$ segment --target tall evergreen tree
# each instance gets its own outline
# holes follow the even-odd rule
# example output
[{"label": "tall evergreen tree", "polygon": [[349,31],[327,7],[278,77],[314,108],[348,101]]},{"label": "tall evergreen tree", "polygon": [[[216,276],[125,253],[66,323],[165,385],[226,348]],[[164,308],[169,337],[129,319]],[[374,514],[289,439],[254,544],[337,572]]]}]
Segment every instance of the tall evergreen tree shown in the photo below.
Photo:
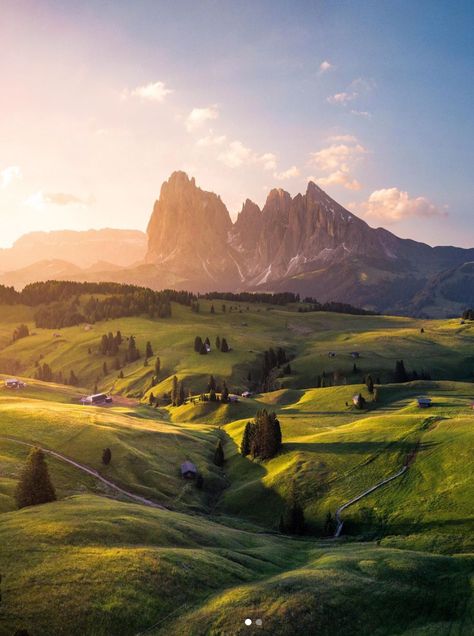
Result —
[{"label": "tall evergreen tree", "polygon": [[244,431],[240,447],[240,452],[243,457],[248,456],[251,452],[251,442],[253,431],[253,425],[251,422],[247,422]]},{"label": "tall evergreen tree", "polygon": [[227,352],[229,351],[229,347],[226,338],[222,338],[221,343],[221,352]]},{"label": "tall evergreen tree", "polygon": [[222,467],[224,464],[225,458],[221,440],[219,439],[216,446],[214,454],[214,464],[217,466]]},{"label": "tall evergreen tree", "polygon": [[210,376],[208,384],[208,391],[214,390],[215,392],[217,387],[216,385],[216,382],[212,374]]},{"label": "tall evergreen tree", "polygon": [[56,495],[54,487],[50,479],[48,469],[43,451],[38,448],[33,448],[28,457],[20,477],[15,494],[15,498],[18,508],[55,501]]},{"label": "tall evergreen tree", "polygon": [[107,364],[104,360],[103,367],[103,374],[105,377],[108,373],[108,369]]},{"label": "tall evergreen tree", "polygon": [[369,393],[372,394],[373,394],[374,390],[374,384],[372,376],[369,373],[366,378],[366,385]]},{"label": "tall evergreen tree", "polygon": [[404,365],[404,361],[402,360],[397,360],[396,363],[394,376],[395,382],[402,383],[407,382],[409,378]]},{"label": "tall evergreen tree", "polygon": [[213,304],[212,304],[210,309],[210,313],[213,314],[215,314],[215,309]]},{"label": "tall evergreen tree", "polygon": [[229,391],[225,381],[223,381],[223,387],[221,393],[221,402],[224,403],[228,403],[229,401]]},{"label": "tall evergreen tree", "polygon": [[215,342],[216,350],[219,351],[221,347],[221,341],[219,336],[217,336]]},{"label": "tall evergreen tree", "polygon": [[161,362],[159,357],[157,356],[155,360],[155,364],[154,371],[156,376],[159,376],[161,369]]},{"label": "tall evergreen tree", "polygon": [[154,355],[153,352],[152,346],[150,341],[147,341],[146,346],[145,357],[148,358],[152,357]]},{"label": "tall evergreen tree", "polygon": [[103,450],[102,457],[102,463],[105,465],[109,465],[111,461],[112,456],[110,448],[106,448]]}]

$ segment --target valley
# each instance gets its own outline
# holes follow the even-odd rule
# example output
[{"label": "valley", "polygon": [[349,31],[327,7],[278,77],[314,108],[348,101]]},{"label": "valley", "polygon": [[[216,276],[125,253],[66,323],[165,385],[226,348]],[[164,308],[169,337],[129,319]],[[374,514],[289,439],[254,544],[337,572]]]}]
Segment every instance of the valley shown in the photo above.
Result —
[{"label": "valley", "polygon": [[[16,390],[0,388],[0,572],[2,576],[2,636],[23,628],[36,635],[81,633],[108,636],[112,634],[246,634],[245,618],[262,619],[262,634],[334,634],[468,634],[474,628],[472,599],[474,510],[472,506],[473,358],[474,323],[458,319],[436,320],[299,311],[300,306],[199,299],[199,309],[172,301],[170,317],[154,318],[138,315],[55,329],[37,328],[34,318],[37,308],[25,305],[3,305],[0,326],[2,384],[11,374],[4,369],[11,362],[27,386]],[[30,448],[24,444],[34,444],[89,469],[90,474],[52,454],[46,457],[58,501],[16,511],[14,491]],[[277,413],[284,443],[274,458],[261,460],[240,454],[244,426],[263,408]],[[281,520],[295,496],[304,511],[305,529],[303,537],[280,531]],[[290,365],[271,370],[271,385],[263,393],[259,387],[266,351],[283,349]],[[335,540],[337,509],[407,465],[406,472],[342,511],[343,531]],[[112,394],[112,405],[84,407],[79,398],[96,390]],[[209,400],[208,383],[212,374],[220,390],[225,381],[233,398],[226,403]],[[113,355],[102,352],[102,335],[121,331],[123,342]],[[180,465],[187,460],[196,466],[203,483],[181,478]],[[186,391],[183,403],[175,407],[170,402],[174,375]],[[53,382],[33,379],[39,364],[50,366]],[[132,335],[141,358],[128,362],[124,357]],[[193,349],[197,335],[212,344],[204,356]],[[222,468],[214,462],[214,450],[219,439],[226,459]],[[11,342],[11,333],[22,323],[28,327],[29,335]],[[396,378],[395,362],[403,359],[407,378]],[[230,351],[223,353],[215,346],[216,337],[227,339]],[[58,374],[67,379],[73,370],[77,386],[56,382]],[[432,400],[430,409],[418,408],[420,395]],[[359,393],[367,400],[362,410],[352,402]],[[369,393],[366,375],[373,375],[376,392]],[[104,447],[112,451],[109,465],[101,461]],[[117,488],[147,500],[150,504],[136,502]],[[154,354],[145,360],[146,343]],[[158,376],[153,362],[161,359]]]}]

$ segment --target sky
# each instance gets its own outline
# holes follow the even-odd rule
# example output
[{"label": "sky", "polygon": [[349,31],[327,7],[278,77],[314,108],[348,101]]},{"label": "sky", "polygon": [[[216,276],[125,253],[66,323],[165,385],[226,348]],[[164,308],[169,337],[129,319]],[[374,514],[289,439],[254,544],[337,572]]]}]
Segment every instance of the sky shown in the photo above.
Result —
[{"label": "sky", "polygon": [[262,206],[270,189],[281,186],[295,196],[312,179],[339,202],[373,226],[434,245],[445,244],[474,247],[473,199],[474,5],[471,1],[410,0],[306,1],[253,0],[53,1],[2,0],[0,27],[0,247],[6,247],[24,233],[35,230],[82,229],[109,227],[145,229],[161,185],[174,170],[185,170],[204,189],[219,193],[234,219],[247,197]]}]

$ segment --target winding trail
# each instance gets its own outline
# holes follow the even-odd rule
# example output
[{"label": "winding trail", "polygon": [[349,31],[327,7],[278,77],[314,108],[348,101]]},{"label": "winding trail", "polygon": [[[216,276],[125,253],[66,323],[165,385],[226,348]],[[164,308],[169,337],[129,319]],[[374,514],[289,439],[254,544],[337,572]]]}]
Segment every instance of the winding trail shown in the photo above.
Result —
[{"label": "winding trail", "polygon": [[40,445],[27,442],[12,437],[0,435],[0,439],[4,439],[14,443],[33,448],[38,448],[47,454],[73,466],[81,471],[90,475],[107,486],[111,489],[139,503],[149,507],[165,510],[170,510],[163,505],[141,496],[128,491],[122,488],[113,482],[105,478],[96,470],[82,464],[60,453],[40,446]]},{"label": "winding trail", "polygon": [[333,538],[338,538],[341,534],[344,522],[341,520],[340,513],[347,508],[360,500],[379,488],[401,476],[403,474],[408,470],[408,464],[405,464],[398,472],[373,486],[348,502],[344,504],[337,509],[335,514],[337,525],[335,533]]}]

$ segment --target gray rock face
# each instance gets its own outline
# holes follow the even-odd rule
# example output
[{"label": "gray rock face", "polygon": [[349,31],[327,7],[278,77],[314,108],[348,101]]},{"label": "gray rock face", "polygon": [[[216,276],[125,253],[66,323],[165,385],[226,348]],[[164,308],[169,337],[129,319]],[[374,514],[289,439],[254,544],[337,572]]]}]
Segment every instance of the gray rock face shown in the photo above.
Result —
[{"label": "gray rock face", "polygon": [[381,228],[375,229],[337,203],[315,184],[310,182],[305,193],[292,197],[283,189],[272,189],[262,210],[247,198],[234,224],[220,198],[213,193],[202,191],[184,172],[176,172],[163,184],[159,200],[155,204],[148,228],[148,250],[146,262],[157,267],[162,281],[199,291],[239,289],[293,291],[317,297],[320,301],[333,300],[362,304],[378,309],[404,311],[433,277],[446,270],[474,260],[474,251],[451,247],[433,248],[425,244],[400,238]]}]

